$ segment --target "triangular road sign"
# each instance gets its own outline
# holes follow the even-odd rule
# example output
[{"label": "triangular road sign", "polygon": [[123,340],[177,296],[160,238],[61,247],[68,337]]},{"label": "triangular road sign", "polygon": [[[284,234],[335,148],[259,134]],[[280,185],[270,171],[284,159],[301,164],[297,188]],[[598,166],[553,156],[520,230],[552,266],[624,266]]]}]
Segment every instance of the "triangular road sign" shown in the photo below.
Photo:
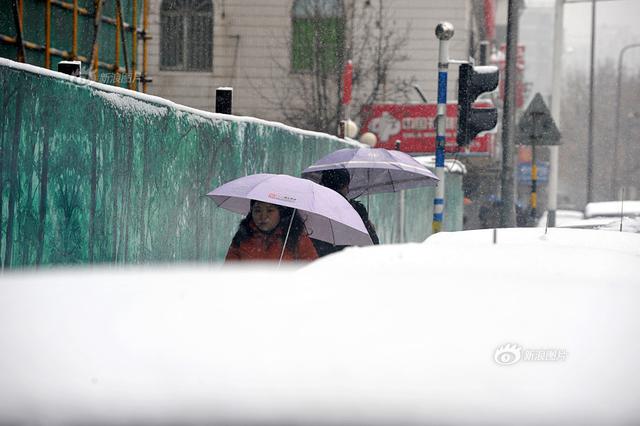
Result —
[{"label": "triangular road sign", "polygon": [[561,135],[540,93],[536,93],[520,120],[518,126],[518,143],[525,145],[560,145]]}]

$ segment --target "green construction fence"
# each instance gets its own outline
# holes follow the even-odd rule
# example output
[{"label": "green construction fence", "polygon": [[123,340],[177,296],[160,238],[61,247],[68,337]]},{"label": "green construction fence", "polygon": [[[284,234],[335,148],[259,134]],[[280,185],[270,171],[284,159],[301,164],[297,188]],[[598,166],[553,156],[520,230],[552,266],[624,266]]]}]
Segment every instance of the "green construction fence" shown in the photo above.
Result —
[{"label": "green construction fence", "polygon": [[[105,263],[110,264],[134,264],[164,262],[213,262],[222,260],[241,217],[216,207],[204,194],[226,181],[253,173],[284,173],[298,176],[303,169],[331,151],[351,145],[334,136],[302,130],[254,118],[218,115],[178,105],[164,99],[80,79],[0,58],[0,87],[3,94],[0,112],[0,260],[4,268],[44,265]],[[370,215],[383,243],[424,240],[431,232],[434,188],[420,188],[405,192],[405,228],[402,236],[398,228],[399,194],[380,194],[368,198]],[[462,175],[447,174],[444,230],[462,230]]]}]

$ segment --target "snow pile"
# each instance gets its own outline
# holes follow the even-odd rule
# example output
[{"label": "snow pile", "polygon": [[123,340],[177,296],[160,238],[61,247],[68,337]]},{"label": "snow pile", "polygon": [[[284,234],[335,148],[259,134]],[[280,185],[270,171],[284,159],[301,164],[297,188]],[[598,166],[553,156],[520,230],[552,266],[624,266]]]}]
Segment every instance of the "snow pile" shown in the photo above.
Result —
[{"label": "snow pile", "polygon": [[161,117],[167,114],[167,109],[155,105],[150,103],[139,100],[134,97],[124,96],[122,94],[106,92],[99,90],[93,90],[94,95],[98,96],[104,99],[115,107],[124,111],[124,112],[143,113],[148,115]]},{"label": "snow pile", "polygon": [[[263,268],[103,270],[57,271],[5,275],[0,283],[0,423],[93,424],[463,424],[639,424],[640,371],[635,367],[640,354],[640,314],[636,306],[640,296],[640,235],[597,231],[523,229],[498,231],[497,244],[493,244],[493,230],[436,234],[424,243],[347,249],[296,270]],[[522,348],[522,359],[508,366],[502,357],[505,343]],[[530,357],[531,352],[547,356],[544,360]]]},{"label": "snow pile", "polygon": [[[582,220],[584,218],[584,214],[582,211],[574,210],[566,210],[560,209],[555,211],[555,226],[560,227],[565,224]],[[537,227],[546,227],[547,223],[548,211],[545,210],[541,216],[538,220]]]},{"label": "snow pile", "polygon": [[[292,127],[279,122],[269,121],[253,117],[249,117],[214,113],[189,107],[175,103],[167,99],[123,88],[97,82],[24,63],[15,62],[5,58],[0,58],[0,66],[34,74],[66,81],[75,85],[90,87],[95,93],[104,92],[112,95],[116,94],[139,102],[152,104],[158,107],[169,107],[186,113],[198,115],[209,120],[218,121],[222,120],[246,123],[256,123],[280,128],[295,134],[319,137],[341,142],[348,146],[360,146],[360,143],[339,138],[329,134]],[[119,100],[114,96],[109,96],[110,100],[131,105],[128,101]]]}]

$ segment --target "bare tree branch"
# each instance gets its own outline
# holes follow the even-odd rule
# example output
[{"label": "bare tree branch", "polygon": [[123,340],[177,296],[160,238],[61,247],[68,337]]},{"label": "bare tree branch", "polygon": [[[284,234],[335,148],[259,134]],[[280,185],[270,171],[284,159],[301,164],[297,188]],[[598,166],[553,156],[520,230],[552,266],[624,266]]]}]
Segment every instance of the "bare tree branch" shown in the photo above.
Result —
[{"label": "bare tree branch", "polygon": [[[405,101],[412,89],[413,79],[389,78],[392,68],[409,58],[399,52],[408,39],[409,27],[400,31],[381,1],[348,1],[341,13],[343,27],[327,27],[327,4],[332,3],[318,0],[312,10],[302,11],[308,16],[312,16],[309,22],[313,28],[313,48],[309,50],[311,69],[303,71],[292,71],[292,63],[275,62],[276,69],[288,78],[282,79],[272,79],[275,97],[265,96],[257,86],[253,88],[275,108],[279,109],[287,123],[297,127],[330,133],[335,133],[344,113],[341,98],[342,84],[341,77],[346,59],[351,59],[354,65],[351,119],[360,119],[360,108],[366,104],[390,100],[398,102]],[[344,47],[333,61],[329,59],[331,46],[325,46],[327,31],[337,31],[330,36],[339,40],[341,33],[344,40]],[[286,38],[287,50],[292,52],[292,35]]]}]

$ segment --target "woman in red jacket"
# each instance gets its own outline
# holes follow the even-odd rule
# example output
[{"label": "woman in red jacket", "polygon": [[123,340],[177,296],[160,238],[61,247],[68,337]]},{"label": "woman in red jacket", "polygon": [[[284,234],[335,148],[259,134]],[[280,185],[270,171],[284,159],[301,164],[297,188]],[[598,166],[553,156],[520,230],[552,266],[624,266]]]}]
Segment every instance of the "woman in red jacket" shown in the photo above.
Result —
[{"label": "woman in red jacket", "polygon": [[[272,260],[279,261],[293,211],[293,209],[259,201],[252,200],[250,211],[246,218],[242,220],[229,248],[225,260],[229,261],[244,260]],[[311,261],[318,257],[315,249],[305,230],[304,222],[296,211],[291,227],[282,259],[288,261],[294,260],[303,261]]]}]

